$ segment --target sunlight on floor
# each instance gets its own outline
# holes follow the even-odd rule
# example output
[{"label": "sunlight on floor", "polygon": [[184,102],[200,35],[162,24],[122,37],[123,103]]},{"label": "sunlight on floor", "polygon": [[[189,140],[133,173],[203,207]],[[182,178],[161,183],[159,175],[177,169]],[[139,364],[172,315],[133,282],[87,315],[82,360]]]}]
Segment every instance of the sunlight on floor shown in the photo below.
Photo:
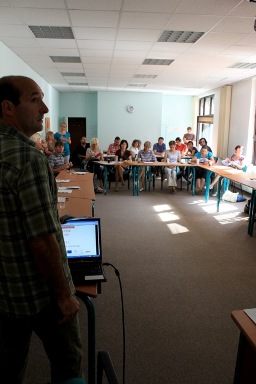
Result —
[{"label": "sunlight on floor", "polygon": [[213,216],[219,223],[223,225],[224,224],[229,224],[235,222],[243,221],[247,221],[248,219],[248,217],[243,217],[239,216],[240,214],[240,212],[234,212],[232,213],[228,213],[223,215]]},{"label": "sunlight on floor", "polygon": [[176,220],[179,220],[179,216],[175,214],[173,213],[175,212],[163,212],[165,213],[160,213],[158,214],[161,220],[164,222]]},{"label": "sunlight on floor", "polygon": [[169,210],[171,209],[170,205],[166,204],[161,205],[153,206],[153,207],[156,212],[160,212]]},{"label": "sunlight on floor", "polygon": [[176,223],[172,223],[174,224],[167,224],[167,226],[173,235],[174,234],[179,234],[189,232],[188,228],[185,227]]},{"label": "sunlight on floor", "polygon": [[[206,203],[204,199],[200,199],[192,201],[187,205],[196,205],[201,208],[201,212],[206,214],[210,214],[221,225],[231,224],[235,222],[244,221],[248,221],[248,217],[241,216],[240,205],[238,208],[234,203],[230,203],[221,201],[219,207],[219,212],[217,212],[217,203],[216,199],[211,199]],[[170,223],[171,222],[180,220],[180,216],[175,213],[175,208],[170,206],[169,204],[165,204],[161,205],[156,205],[152,208],[157,212],[159,217],[163,223],[169,222],[167,226],[172,234],[179,234],[189,232],[188,228],[176,223]]]}]

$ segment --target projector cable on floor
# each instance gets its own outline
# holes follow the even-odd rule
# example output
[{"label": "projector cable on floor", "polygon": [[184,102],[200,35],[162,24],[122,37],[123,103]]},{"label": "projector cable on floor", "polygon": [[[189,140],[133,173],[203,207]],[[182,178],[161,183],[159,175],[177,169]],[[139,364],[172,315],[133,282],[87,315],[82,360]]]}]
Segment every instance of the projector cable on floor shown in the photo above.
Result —
[{"label": "projector cable on floor", "polygon": [[120,277],[120,274],[116,267],[113,264],[106,262],[102,264],[104,265],[102,266],[111,266],[114,270],[115,273],[118,278],[120,289],[121,299],[122,317],[122,324],[123,342],[123,379],[122,377],[123,384],[125,384],[125,370],[126,358],[125,347],[126,343],[125,336],[125,326],[124,311],[124,307],[123,294],[122,285]]}]

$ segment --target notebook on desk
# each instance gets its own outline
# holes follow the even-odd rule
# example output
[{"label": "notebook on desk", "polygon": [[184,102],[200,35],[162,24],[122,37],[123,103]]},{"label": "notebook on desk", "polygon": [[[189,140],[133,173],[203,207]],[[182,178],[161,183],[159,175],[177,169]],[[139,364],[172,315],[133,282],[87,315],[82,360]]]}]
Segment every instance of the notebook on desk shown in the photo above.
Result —
[{"label": "notebook on desk", "polygon": [[102,261],[101,233],[100,220],[99,218],[72,218],[63,223],[62,226],[63,233],[69,265],[73,281],[75,285],[82,285],[88,282],[97,282],[106,281]]}]

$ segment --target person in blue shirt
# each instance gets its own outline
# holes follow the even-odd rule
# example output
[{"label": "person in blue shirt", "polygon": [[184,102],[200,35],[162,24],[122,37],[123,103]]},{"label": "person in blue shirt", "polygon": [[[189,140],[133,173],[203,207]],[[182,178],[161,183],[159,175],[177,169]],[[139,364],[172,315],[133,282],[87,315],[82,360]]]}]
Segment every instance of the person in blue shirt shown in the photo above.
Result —
[{"label": "person in blue shirt", "polygon": [[[197,163],[201,165],[213,165],[215,162],[213,155],[213,153],[208,151],[207,146],[208,145],[203,145],[201,149],[201,150],[194,154],[194,156],[191,161],[193,163]],[[206,176],[207,168],[196,167],[195,173],[196,181],[196,194],[201,194],[204,189]]]},{"label": "person in blue shirt", "polygon": [[57,141],[61,141],[64,145],[63,158],[64,156],[64,164],[69,163],[70,157],[70,150],[71,138],[70,134],[67,130],[67,126],[64,122],[60,124],[59,132],[58,132],[54,134],[54,139]]},{"label": "person in blue shirt", "polygon": [[163,137],[159,137],[158,140],[158,142],[153,145],[153,151],[157,157],[158,156],[164,157],[166,148],[166,146],[164,142],[164,138]]}]

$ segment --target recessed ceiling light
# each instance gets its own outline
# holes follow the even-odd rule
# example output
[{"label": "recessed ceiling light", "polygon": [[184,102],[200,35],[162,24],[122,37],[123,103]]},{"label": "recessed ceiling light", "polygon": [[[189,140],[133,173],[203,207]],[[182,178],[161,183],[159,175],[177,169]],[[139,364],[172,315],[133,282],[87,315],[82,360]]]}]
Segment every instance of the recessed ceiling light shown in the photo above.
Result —
[{"label": "recessed ceiling light", "polygon": [[71,76],[78,77],[85,77],[85,74],[83,73],[67,72],[61,72],[62,75],[68,77],[73,77]]},{"label": "recessed ceiling light", "polygon": [[159,39],[158,38],[158,42],[169,42],[188,43],[194,43],[205,34],[203,33],[205,32],[182,31],[173,31],[165,30],[161,35]]},{"label": "recessed ceiling light", "polygon": [[61,39],[74,39],[74,36],[71,27],[51,26],[29,26],[30,29],[33,33],[36,38]]},{"label": "recessed ceiling light", "polygon": [[66,63],[81,63],[81,60],[79,56],[78,57],[74,56],[50,56],[50,58],[51,58],[53,62]]},{"label": "recessed ceiling light", "polygon": [[256,63],[239,63],[235,64],[229,67],[229,68],[242,69],[255,69],[256,67]]},{"label": "recessed ceiling light", "polygon": [[145,59],[142,64],[145,65],[169,65],[175,60],[165,59]]}]

